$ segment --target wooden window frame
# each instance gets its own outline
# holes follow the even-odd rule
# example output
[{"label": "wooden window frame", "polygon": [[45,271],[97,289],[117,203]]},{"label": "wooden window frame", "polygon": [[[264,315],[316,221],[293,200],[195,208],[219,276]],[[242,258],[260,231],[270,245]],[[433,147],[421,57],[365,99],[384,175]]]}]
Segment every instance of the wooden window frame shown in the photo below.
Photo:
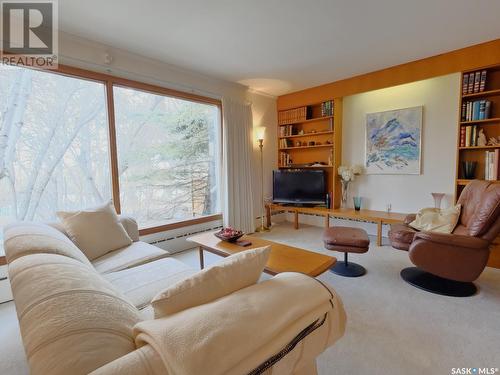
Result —
[{"label": "wooden window frame", "polygon": [[[111,175],[112,197],[115,208],[119,215],[121,211],[118,166],[118,158],[116,136],[116,129],[113,87],[119,87],[128,88],[149,93],[161,95],[203,104],[215,105],[219,111],[219,121],[220,131],[222,135],[222,104],[221,100],[186,92],[146,83],[134,80],[61,64],[59,64],[57,69],[43,70],[45,72],[64,75],[92,81],[98,82],[104,85],[107,108],[109,151],[109,158]],[[218,213],[205,216],[182,220],[162,225],[140,228],[139,235],[146,235],[208,222],[222,219],[222,214]],[[37,69],[29,66],[20,66],[26,68]]]}]

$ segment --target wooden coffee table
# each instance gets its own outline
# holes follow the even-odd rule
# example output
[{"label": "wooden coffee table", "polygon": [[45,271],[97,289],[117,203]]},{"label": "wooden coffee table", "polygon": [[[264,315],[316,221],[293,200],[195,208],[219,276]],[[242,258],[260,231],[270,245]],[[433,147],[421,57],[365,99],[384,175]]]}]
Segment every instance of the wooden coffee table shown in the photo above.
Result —
[{"label": "wooden coffee table", "polygon": [[214,236],[213,231],[196,235],[186,239],[199,247],[200,263],[201,268],[204,269],[204,260],[203,251],[207,251],[224,257],[247,250],[270,245],[271,247],[271,252],[264,272],[273,275],[283,272],[297,272],[306,274],[314,277],[320,275],[335,264],[337,258],[310,251],[270,241],[257,237],[245,235],[241,239],[249,241],[253,244],[245,247],[219,240]]}]

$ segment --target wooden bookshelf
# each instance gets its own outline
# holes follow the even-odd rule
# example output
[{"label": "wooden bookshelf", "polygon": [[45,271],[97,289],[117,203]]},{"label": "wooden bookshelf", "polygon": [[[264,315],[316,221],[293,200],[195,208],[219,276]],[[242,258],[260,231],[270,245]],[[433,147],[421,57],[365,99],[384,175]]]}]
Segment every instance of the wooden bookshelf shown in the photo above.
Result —
[{"label": "wooden bookshelf", "polygon": [[[278,163],[280,169],[320,169],[325,170],[327,177],[327,185],[328,191],[333,193],[334,208],[340,206],[341,189],[339,180],[336,172],[341,160],[342,112],[342,98],[335,98],[317,103],[306,103],[301,107],[286,109],[278,112]],[[289,121],[283,121],[283,118],[287,118],[287,111],[298,114],[299,119],[293,118]],[[291,164],[283,164],[281,154],[289,155]],[[331,102],[330,107],[325,111],[324,102]],[[324,165],[316,166],[306,165],[314,163],[324,163]],[[287,127],[286,132],[282,127]]]},{"label": "wooden bookshelf", "polygon": [[[461,133],[470,126],[471,128],[475,126],[477,130],[476,134],[479,134],[479,129],[483,129],[487,140],[493,137],[498,138],[500,135],[500,64],[479,69],[462,72],[462,76],[460,88],[459,111],[458,125],[457,156],[455,190],[455,200],[457,199],[464,188],[471,180],[465,178],[463,170],[463,163],[467,161],[473,161],[477,162],[474,179],[485,180],[486,154],[487,151],[494,151],[500,148],[500,144],[492,145],[480,146],[471,141],[472,145],[463,145],[461,142]],[[487,100],[491,102],[490,112],[487,118],[483,119],[464,119],[462,115],[463,104],[469,102],[480,101]],[[486,80],[484,89],[480,92],[464,93],[464,75],[486,70]],[[500,235],[493,243],[492,249],[488,265],[492,267],[500,268]],[[500,183],[497,179],[494,183]]]},{"label": "wooden bookshelf", "polygon": [[500,118],[491,118],[487,119],[471,121],[464,121],[460,122],[460,125],[463,126],[469,125],[480,124],[493,123],[500,122]]},{"label": "wooden bookshelf", "polygon": [[308,133],[297,135],[283,136],[278,138],[297,138],[314,136],[321,135],[329,134],[333,134],[333,131],[324,131],[322,132]]}]

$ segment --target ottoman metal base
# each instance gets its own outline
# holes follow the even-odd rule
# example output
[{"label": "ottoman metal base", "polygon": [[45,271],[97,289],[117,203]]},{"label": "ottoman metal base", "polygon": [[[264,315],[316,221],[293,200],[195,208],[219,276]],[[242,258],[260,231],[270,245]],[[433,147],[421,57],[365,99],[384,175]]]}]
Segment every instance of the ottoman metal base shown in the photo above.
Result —
[{"label": "ottoman metal base", "polygon": [[337,261],[335,265],[330,269],[331,272],[338,275],[348,277],[358,277],[362,276],[366,273],[366,269],[362,266],[358,264],[348,261],[348,253],[344,253],[344,261]]}]

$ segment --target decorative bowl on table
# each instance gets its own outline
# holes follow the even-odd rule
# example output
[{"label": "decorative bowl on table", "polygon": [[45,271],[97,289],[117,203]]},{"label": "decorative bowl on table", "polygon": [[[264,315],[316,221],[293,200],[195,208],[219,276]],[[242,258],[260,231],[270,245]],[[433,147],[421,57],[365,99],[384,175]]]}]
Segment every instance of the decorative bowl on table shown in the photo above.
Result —
[{"label": "decorative bowl on table", "polygon": [[235,242],[245,234],[243,232],[230,227],[226,227],[215,233],[214,234],[216,237],[224,241],[229,242]]}]

